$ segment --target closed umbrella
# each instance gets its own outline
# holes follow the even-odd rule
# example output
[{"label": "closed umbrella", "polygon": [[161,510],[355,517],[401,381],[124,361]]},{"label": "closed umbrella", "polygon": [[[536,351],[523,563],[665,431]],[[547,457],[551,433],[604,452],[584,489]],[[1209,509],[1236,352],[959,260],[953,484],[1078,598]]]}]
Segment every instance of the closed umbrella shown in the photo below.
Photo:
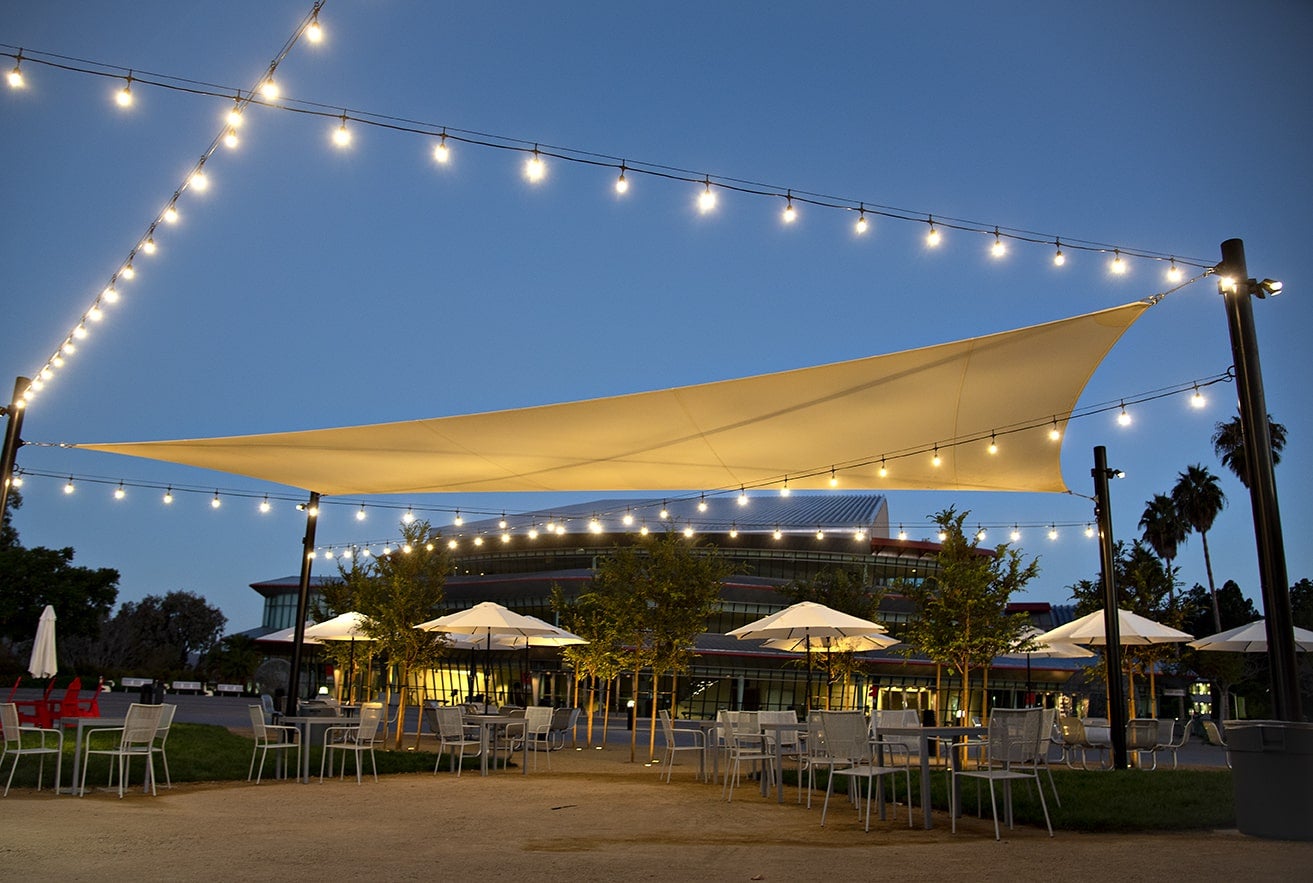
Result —
[{"label": "closed umbrella", "polygon": [[811,695],[810,660],[812,638],[852,638],[882,633],[887,630],[881,624],[835,610],[817,602],[804,601],[730,631],[727,635],[742,639],[802,639],[807,657],[807,670],[806,706],[809,711]]},{"label": "closed umbrella", "polygon": [[35,678],[52,678],[57,672],[56,643],[55,631],[56,615],[52,605],[46,605],[39,619],[28,667],[29,673]]},{"label": "closed umbrella", "polygon": [[490,682],[492,641],[494,637],[519,637],[551,634],[556,628],[541,620],[516,613],[494,602],[482,602],[473,607],[443,616],[415,626],[421,629],[482,637],[487,653],[485,669],[485,711],[488,710],[488,701],[491,694]]},{"label": "closed umbrella", "polygon": [[[1260,619],[1248,624],[1189,642],[1188,646],[1205,651],[1238,652],[1267,652],[1268,646],[1265,619]],[[1302,652],[1313,652],[1313,631],[1293,626],[1295,649]]]}]

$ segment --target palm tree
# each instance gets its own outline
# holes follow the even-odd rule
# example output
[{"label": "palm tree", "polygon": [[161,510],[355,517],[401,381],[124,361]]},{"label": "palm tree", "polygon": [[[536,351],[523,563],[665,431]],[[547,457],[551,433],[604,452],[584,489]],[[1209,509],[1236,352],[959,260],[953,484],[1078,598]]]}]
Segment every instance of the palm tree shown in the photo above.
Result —
[{"label": "palm tree", "polygon": [[[1211,439],[1215,451],[1223,466],[1231,470],[1246,488],[1250,488],[1250,479],[1247,458],[1248,454],[1239,414],[1228,421],[1217,423]],[[1286,444],[1286,428],[1281,424],[1277,423],[1268,415],[1269,430],[1272,453],[1272,462],[1274,466],[1280,462],[1280,454]]]},{"label": "palm tree", "polygon": [[1174,610],[1175,606],[1174,588],[1175,584],[1172,568],[1172,563],[1177,554],[1178,548],[1188,535],[1190,528],[1183,519],[1171,497],[1166,494],[1156,494],[1147,504],[1138,525],[1143,532],[1143,540],[1166,564],[1168,580],[1169,604]]},{"label": "palm tree", "polygon": [[1171,499],[1183,522],[1201,535],[1209,590],[1212,602],[1215,628],[1220,632],[1222,628],[1206,533],[1212,528],[1215,518],[1225,506],[1226,500],[1218,479],[1201,464],[1188,466],[1186,471],[1178,474],[1178,481],[1171,491]]}]

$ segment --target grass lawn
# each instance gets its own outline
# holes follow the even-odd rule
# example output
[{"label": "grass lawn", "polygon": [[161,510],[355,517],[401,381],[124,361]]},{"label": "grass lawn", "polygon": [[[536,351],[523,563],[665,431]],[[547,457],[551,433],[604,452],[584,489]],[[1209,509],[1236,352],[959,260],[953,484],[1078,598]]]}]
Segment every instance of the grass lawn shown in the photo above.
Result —
[{"label": "grass lawn", "polygon": [[[1231,770],[1083,771],[1055,768],[1052,774],[1063,803],[1057,807],[1048,788],[1048,777],[1041,773],[1054,830],[1103,832],[1128,831],[1206,830],[1236,826]],[[215,725],[174,723],[167,744],[171,776],[174,782],[245,781],[251,760],[252,740]],[[432,771],[437,757],[430,751],[393,751],[380,748],[375,751],[379,775]],[[1022,781],[1013,785],[1016,822],[1031,825],[1043,825],[1041,809],[1033,787]],[[37,757],[23,757],[14,778],[13,787],[28,788],[36,786]],[[948,810],[946,777],[936,769],[932,775],[932,801],[935,808]],[[108,759],[93,758],[87,781],[105,781]],[[964,809],[974,812],[976,798],[972,780],[962,780]],[[65,782],[71,774],[72,745],[67,743],[63,761]],[[321,748],[310,747],[310,770],[318,771]],[[792,771],[785,770],[786,788],[797,782]],[[981,799],[988,815],[988,786],[984,784]],[[477,769],[478,758],[465,758],[466,769]],[[845,779],[836,781],[835,791],[844,791]],[[912,785],[915,794],[920,781],[914,772]],[[266,776],[273,768],[273,760],[266,762]],[[818,787],[825,788],[823,775],[818,778]],[[8,778],[8,762],[0,775]],[[49,783],[53,774],[47,771],[45,781]],[[920,806],[918,793],[913,800]]]}]

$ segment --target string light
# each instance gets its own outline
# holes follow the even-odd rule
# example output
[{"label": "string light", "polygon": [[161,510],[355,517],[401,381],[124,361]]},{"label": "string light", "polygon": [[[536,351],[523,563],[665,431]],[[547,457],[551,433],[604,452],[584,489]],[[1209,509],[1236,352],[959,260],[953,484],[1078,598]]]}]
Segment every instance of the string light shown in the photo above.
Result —
[{"label": "string light", "polygon": [[823,529],[818,528],[816,532],[816,540],[824,540],[825,536]]},{"label": "string light", "polygon": [[363,502],[355,514],[356,521],[362,521],[366,520],[367,516],[366,510]]},{"label": "string light", "polygon": [[738,506],[744,506],[748,505],[749,499],[744,487],[742,485],[737,499]]},{"label": "string light", "polygon": [[659,510],[658,517],[662,520],[666,520],[669,518],[669,514],[666,501],[663,501],[661,509]]},{"label": "string light", "polygon": [[947,535],[946,531],[940,530],[937,535],[938,540],[941,544],[947,540]]},{"label": "string light", "polygon": [[454,515],[453,524],[458,527],[463,526],[464,520],[461,514],[459,509],[456,509]]},{"label": "string light", "polygon": [[641,536],[647,536],[649,533],[649,529],[644,521],[640,526],[640,530],[639,532]]},{"label": "string light", "polygon": [[776,526],[773,532],[773,539],[779,541],[782,537],[782,532],[780,528]]},{"label": "string light", "polygon": [[854,530],[854,540],[859,542],[866,539],[866,533],[864,529],[859,527]]},{"label": "string light", "polygon": [[704,179],[704,189],[699,196],[698,203],[699,211],[704,214],[708,213],[715,208],[717,200],[716,194],[712,191],[709,176]]},{"label": "string light", "polygon": [[188,187],[198,192],[205,192],[209,186],[209,181],[204,169],[204,160],[202,160],[188,179]]},{"label": "string light", "polygon": [[616,194],[625,194],[629,188],[629,183],[625,175],[626,167],[622,162],[619,174],[614,186]]},{"label": "string light", "polygon": [[986,528],[983,526],[978,526],[978,530],[976,534],[976,538],[977,542],[982,542],[986,540],[987,534]]},{"label": "string light", "polygon": [[588,525],[588,529],[591,533],[598,534],[602,533],[602,524],[596,515],[593,515],[590,519]]},{"label": "string light", "polygon": [[997,444],[995,432],[991,432],[990,442],[988,446],[987,450],[990,455],[996,455],[999,449]]},{"label": "string light", "polygon": [[994,258],[1002,258],[1006,253],[1006,247],[1000,237],[999,227],[995,227],[994,234],[994,241],[991,247],[991,253]]},{"label": "string light", "polygon": [[504,511],[503,511],[499,520],[499,528],[503,530],[507,529],[508,525],[507,519]]},{"label": "string light", "polygon": [[632,513],[632,510],[627,508],[622,520],[623,525],[630,526],[634,523],[634,517]]},{"label": "string light", "polygon": [[863,202],[859,208],[859,216],[854,226],[856,234],[861,235],[866,233],[869,228],[869,223],[866,216]]},{"label": "string light", "polygon": [[176,203],[177,193],[174,198],[166,208],[161,217],[166,223],[175,224],[179,219],[179,213],[176,207]]},{"label": "string light", "polygon": [[342,148],[349,146],[353,137],[347,128],[347,118],[344,112],[340,118],[340,123],[338,127],[332,134],[332,140],[335,146]]},{"label": "string light", "polygon": [[267,493],[258,505],[258,511],[262,514],[267,514],[272,508]]},{"label": "string light", "polygon": [[1176,283],[1181,281],[1184,276],[1184,272],[1176,263],[1174,257],[1170,259],[1168,270],[1166,272],[1166,277],[1169,282]]},{"label": "string light", "polygon": [[1051,427],[1048,434],[1049,440],[1056,442],[1061,439],[1061,431],[1058,426],[1055,416]]},{"label": "string light", "polygon": [[438,144],[434,146],[432,154],[435,161],[440,164],[445,164],[449,163],[451,153],[447,143],[447,137],[445,131],[440,137]]},{"label": "string light", "polygon": [[173,503],[174,499],[171,486],[168,486],[162,497],[162,500],[164,504],[168,505]]},{"label": "string light", "polygon": [[1190,401],[1191,406],[1196,409],[1203,409],[1206,405],[1206,400],[1196,383],[1194,387],[1194,391]]},{"label": "string light", "polygon": [[305,30],[305,35],[310,42],[315,43],[321,42],[323,38],[323,31],[322,27],[318,21],[318,5],[317,3],[310,21]]},{"label": "string light", "polygon": [[63,487],[63,492],[67,495],[72,495],[75,491],[75,486],[73,477],[70,475]]},{"label": "string light", "polygon": [[1126,263],[1122,257],[1119,249],[1114,249],[1114,257],[1109,268],[1111,273],[1118,275],[1124,275],[1127,269]]},{"label": "string light", "polygon": [[1095,533],[1093,526],[1091,524],[1087,524],[1084,532],[1086,537],[1090,538],[1094,537]]},{"label": "string light", "polygon": [[779,492],[781,497],[786,497],[790,496],[790,490],[788,482],[788,478],[789,477],[785,476],[781,487]]},{"label": "string light", "polygon": [[234,105],[228,112],[225,118],[227,125],[232,129],[240,128],[244,121],[242,111],[243,104],[239,91],[237,95],[234,99]]},{"label": "string light", "polygon": [[539,183],[545,176],[546,168],[537,146],[534,147],[531,157],[527,160],[524,169],[525,178],[532,183]]},{"label": "string light", "polygon": [[797,218],[797,212],[791,200],[791,190],[787,196],[786,206],[782,214],[782,219],[784,223],[791,224],[795,222]]},{"label": "string light", "polygon": [[732,522],[729,534],[730,539],[736,539],[738,536],[738,531],[737,527],[736,522]]},{"label": "string light", "polygon": [[937,445],[935,445],[932,456],[931,463],[936,468],[942,465],[942,459],[938,451]]},{"label": "string light", "polygon": [[885,479],[888,475],[888,471],[885,459],[882,455],[878,472],[878,476]]},{"label": "string light", "polygon": [[898,532],[897,537],[899,541],[905,541],[907,538],[907,534],[905,530],[900,523]]},{"label": "string light", "polygon": [[1131,425],[1132,419],[1127,411],[1123,400],[1121,406],[1121,410],[1117,417],[1117,423],[1123,427]]},{"label": "string light", "polygon": [[1059,535],[1056,526],[1052,525],[1051,524],[1047,535],[1049,540],[1057,540]]},{"label": "string light", "polygon": [[415,517],[411,508],[407,508],[406,512],[402,515],[401,519],[404,524],[408,525],[414,522]]},{"label": "string light", "polygon": [[155,226],[152,224],[148,231],[147,235],[141,245],[141,250],[148,255],[155,255],[157,251],[157,245],[153,237]]},{"label": "string light", "polygon": [[118,105],[123,108],[130,107],[133,103],[134,97],[131,90],[132,78],[131,72],[126,78],[125,86],[115,94],[115,100]]},{"label": "string light", "polygon": [[1053,258],[1053,262],[1055,266],[1062,266],[1066,263],[1066,258],[1062,250],[1060,240],[1055,239],[1056,251]]},{"label": "string light", "polygon": [[113,494],[115,500],[123,500],[126,496],[126,491],[123,482],[120,481]]},{"label": "string light", "polygon": [[280,89],[274,78],[274,72],[278,63],[275,62],[270,65],[269,73],[260,85],[259,89],[262,96],[268,101],[276,101],[279,97],[280,93]]},{"label": "string light", "polygon": [[1010,533],[1010,540],[1015,543],[1019,541],[1021,537],[1021,533],[1018,526],[1014,525],[1012,530]]},{"label": "string light", "polygon": [[925,242],[927,246],[933,248],[939,246],[942,240],[941,234],[934,224],[932,217],[928,216],[929,230],[926,236]]},{"label": "string light", "polygon": [[216,489],[213,497],[210,503],[212,508],[217,509],[222,505],[218,490]]},{"label": "string light", "polygon": [[224,135],[223,142],[228,149],[234,149],[239,145],[240,141],[236,129],[233,127],[229,127]]},{"label": "string light", "polygon": [[683,535],[687,538],[692,538],[694,535],[694,530],[691,524],[686,524],[683,530]]},{"label": "string light", "polygon": [[832,488],[837,488],[839,483],[836,472],[834,467],[832,466],[830,470],[829,485]]},{"label": "string light", "polygon": [[8,85],[14,89],[20,89],[24,87],[25,83],[21,69],[22,57],[22,50],[20,49],[16,58],[16,62],[14,67],[7,76]]}]

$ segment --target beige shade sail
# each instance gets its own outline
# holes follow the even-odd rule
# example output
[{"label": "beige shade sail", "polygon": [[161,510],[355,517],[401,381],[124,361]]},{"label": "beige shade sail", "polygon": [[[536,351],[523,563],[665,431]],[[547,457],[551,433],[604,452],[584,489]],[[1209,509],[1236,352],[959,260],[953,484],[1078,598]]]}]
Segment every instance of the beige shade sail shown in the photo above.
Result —
[{"label": "beige shade sail", "polygon": [[[402,493],[711,490],[788,484],[799,489],[828,487],[831,466],[840,471],[846,489],[1065,492],[1059,445],[1048,438],[1049,416],[1061,430],[1091,375],[1118,339],[1150,304],[1138,302],[1059,321],[903,352],[700,385],[520,409],[341,428],[202,439],[76,445],[81,448],[159,460],[251,477],[330,495]],[[986,442],[997,431],[999,451],[991,456]],[[942,462],[935,467],[927,451],[937,445]],[[880,459],[887,458],[888,476],[879,476]]]}]

